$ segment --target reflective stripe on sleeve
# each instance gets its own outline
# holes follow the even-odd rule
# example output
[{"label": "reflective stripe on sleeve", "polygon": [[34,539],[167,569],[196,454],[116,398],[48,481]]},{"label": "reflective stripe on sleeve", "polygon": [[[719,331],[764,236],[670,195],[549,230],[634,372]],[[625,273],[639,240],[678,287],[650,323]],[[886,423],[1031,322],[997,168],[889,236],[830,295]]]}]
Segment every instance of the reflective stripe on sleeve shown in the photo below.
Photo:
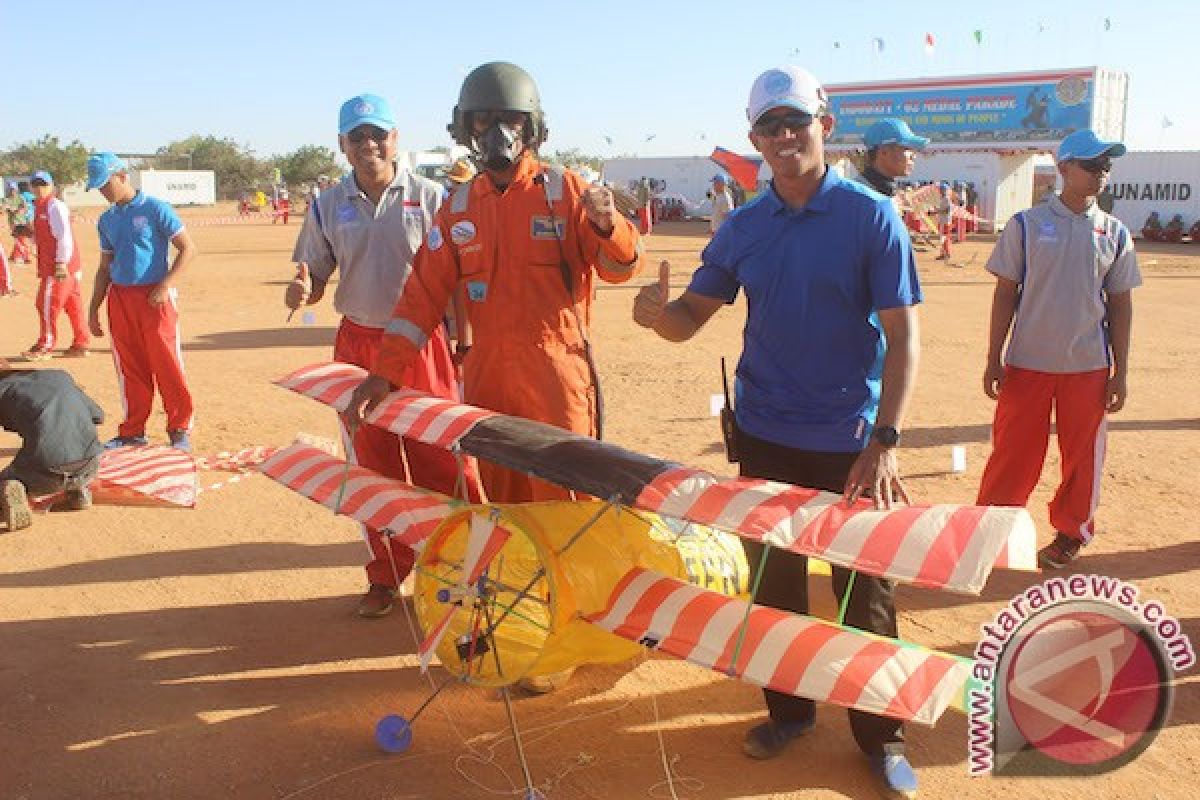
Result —
[{"label": "reflective stripe on sleeve", "polygon": [[394,318],[387,324],[385,331],[387,335],[398,335],[402,336],[408,340],[418,349],[422,349],[427,342],[429,337],[420,327],[406,319],[400,318]]}]

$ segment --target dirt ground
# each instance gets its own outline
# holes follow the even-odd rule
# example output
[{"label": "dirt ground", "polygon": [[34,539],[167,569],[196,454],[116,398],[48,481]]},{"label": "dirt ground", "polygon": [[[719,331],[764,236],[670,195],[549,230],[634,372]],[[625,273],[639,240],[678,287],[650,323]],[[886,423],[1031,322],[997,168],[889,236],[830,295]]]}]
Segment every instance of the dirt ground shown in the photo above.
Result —
[{"label": "dirt ground", "polygon": [[[372,739],[375,722],[386,713],[412,714],[432,689],[414,665],[415,642],[404,613],[364,622],[352,613],[363,586],[363,546],[353,526],[258,475],[202,493],[194,511],[98,507],[84,514],[39,514],[32,529],[0,535],[0,796],[9,800],[76,798],[269,798],[281,800],[519,797],[522,784],[501,701],[493,694],[455,684],[419,719],[413,748],[404,755],[381,754]],[[816,731],[772,763],[749,762],[740,752],[741,735],[764,712],[758,690],[675,661],[655,658],[619,667],[587,667],[560,693],[515,701],[532,774],[548,798],[668,798],[663,751],[681,798],[856,798],[876,795],[841,710],[823,708]],[[1162,602],[1200,642],[1200,548],[1193,514],[1200,454],[1200,248],[1161,246],[1141,251],[1146,286],[1137,291],[1129,405],[1112,419],[1099,533],[1076,570],[1118,576]],[[327,302],[315,309],[315,324],[285,323],[282,295],[298,224],[204,224],[233,212],[223,208],[183,211],[202,253],[180,291],[187,365],[197,404],[196,453],[289,443],[299,431],[334,438],[337,428],[329,410],[270,385],[270,379],[329,356],[337,317]],[[985,238],[958,246],[955,269],[921,253],[923,355],[900,458],[911,493],[924,502],[970,502],[986,459],[992,403],[980,391],[991,283],[982,267],[992,243]],[[607,394],[609,439],[636,449],[728,474],[708,396],[719,391],[718,358],[738,356],[743,310],[726,308],[693,343],[671,346],[631,324],[632,287],[601,287],[594,333]],[[1091,779],[973,780],[966,775],[966,718],[949,711],[936,728],[909,727],[909,750],[926,798],[1193,798],[1200,769],[1200,683],[1183,675],[1167,725],[1148,753],[1113,774]],[[980,599],[902,589],[902,636],[966,655],[1001,604],[1039,576],[998,571]],[[706,239],[702,222],[663,225],[648,239],[651,263],[670,258],[675,287],[683,287]],[[20,298],[0,300],[0,353],[16,355],[36,337],[31,269],[16,266]],[[113,436],[121,405],[105,340],[89,360],[45,363],[68,370],[110,414],[101,435]],[[1051,535],[1044,510],[1059,463],[1052,452],[1031,507],[1044,543]],[[98,256],[94,226],[77,222],[89,276]],[[966,446],[967,472],[950,472],[953,445]],[[0,433],[0,458],[12,457],[17,439]],[[202,487],[226,480],[227,473],[201,473]],[[149,433],[163,440],[163,417],[156,412]]]}]

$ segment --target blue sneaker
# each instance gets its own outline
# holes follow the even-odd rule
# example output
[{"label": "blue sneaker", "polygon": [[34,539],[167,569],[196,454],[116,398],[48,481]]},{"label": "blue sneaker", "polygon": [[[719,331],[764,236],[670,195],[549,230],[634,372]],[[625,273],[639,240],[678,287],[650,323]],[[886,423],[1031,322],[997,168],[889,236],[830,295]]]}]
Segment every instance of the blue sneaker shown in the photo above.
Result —
[{"label": "blue sneaker", "polygon": [[900,743],[884,744],[883,752],[877,755],[868,755],[868,760],[875,775],[880,779],[886,797],[912,800],[917,797],[918,785],[917,777],[904,753],[904,745]]},{"label": "blue sneaker", "polygon": [[125,447],[145,446],[150,443],[145,435],[136,435],[132,436],[118,436],[111,439],[103,445],[105,450],[115,449]]},{"label": "blue sneaker", "polygon": [[780,754],[791,741],[811,731],[815,726],[815,718],[807,720],[794,722],[779,722],[770,719],[748,731],[743,741],[743,752],[749,757],[761,760],[771,759]]},{"label": "blue sneaker", "polygon": [[192,451],[189,435],[186,430],[176,430],[168,432],[171,447],[182,451],[188,453]]}]

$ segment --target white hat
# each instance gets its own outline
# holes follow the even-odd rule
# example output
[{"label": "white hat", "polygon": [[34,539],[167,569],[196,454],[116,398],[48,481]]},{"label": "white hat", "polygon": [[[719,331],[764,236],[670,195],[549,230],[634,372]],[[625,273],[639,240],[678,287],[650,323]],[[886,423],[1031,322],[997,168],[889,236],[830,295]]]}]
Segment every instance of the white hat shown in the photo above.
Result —
[{"label": "white hat", "polygon": [[766,112],[775,107],[785,106],[818,116],[827,105],[827,96],[815,77],[805,69],[793,66],[783,66],[765,71],[755,80],[750,93],[747,110],[748,119],[752,125]]}]

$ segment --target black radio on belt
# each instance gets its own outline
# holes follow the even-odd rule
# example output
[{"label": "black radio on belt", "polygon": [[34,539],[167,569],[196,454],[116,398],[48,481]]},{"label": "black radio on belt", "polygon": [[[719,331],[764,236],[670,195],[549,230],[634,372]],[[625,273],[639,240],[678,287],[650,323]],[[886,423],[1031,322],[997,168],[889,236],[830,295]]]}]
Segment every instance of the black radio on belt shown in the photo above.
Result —
[{"label": "black radio on belt", "polygon": [[739,459],[738,444],[738,430],[736,422],[735,413],[731,400],[727,376],[726,361],[722,357],[721,362],[722,380],[725,404],[720,413],[720,424],[726,452],[727,460],[731,463],[738,463]]}]

